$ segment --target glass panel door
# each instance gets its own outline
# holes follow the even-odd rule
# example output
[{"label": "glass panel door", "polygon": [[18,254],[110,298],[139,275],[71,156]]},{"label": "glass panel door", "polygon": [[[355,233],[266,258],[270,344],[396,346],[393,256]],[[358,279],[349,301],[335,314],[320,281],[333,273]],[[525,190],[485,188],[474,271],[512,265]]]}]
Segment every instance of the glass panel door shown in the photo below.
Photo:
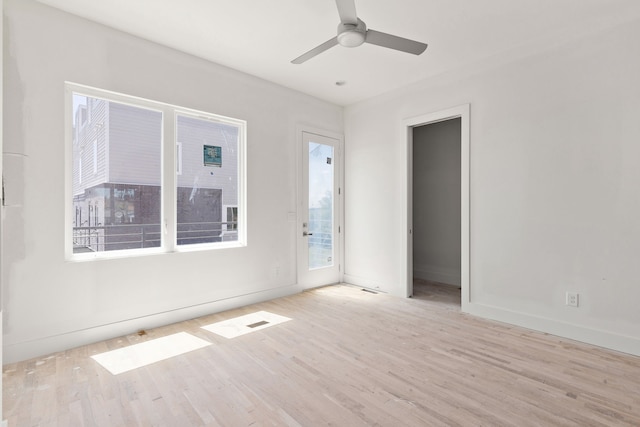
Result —
[{"label": "glass panel door", "polygon": [[299,223],[298,283],[306,287],[316,286],[338,282],[340,277],[339,252],[339,214],[340,197],[338,185],[339,181],[339,147],[340,141],[334,138],[302,132],[302,152],[300,157],[301,165],[300,169],[301,193]]},{"label": "glass panel door", "polygon": [[308,148],[308,214],[309,218],[307,230],[308,236],[308,257],[309,269],[333,266],[333,250],[334,196],[333,192],[334,182],[334,146],[309,141]]}]

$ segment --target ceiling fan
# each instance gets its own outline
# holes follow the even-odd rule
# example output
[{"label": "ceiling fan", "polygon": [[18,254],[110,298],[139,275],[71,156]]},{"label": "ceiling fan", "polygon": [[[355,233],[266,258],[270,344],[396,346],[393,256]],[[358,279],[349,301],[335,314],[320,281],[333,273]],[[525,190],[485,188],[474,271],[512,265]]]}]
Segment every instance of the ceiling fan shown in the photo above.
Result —
[{"label": "ceiling fan", "polygon": [[417,55],[423,53],[427,47],[427,44],[373,30],[367,28],[365,23],[357,17],[355,7],[355,0],[336,0],[339,15],[341,21],[337,29],[337,36],[323,43],[291,61],[294,64],[301,64],[310,59],[334,46],[339,45],[347,47],[356,47],[361,45],[366,42],[372,44]]}]

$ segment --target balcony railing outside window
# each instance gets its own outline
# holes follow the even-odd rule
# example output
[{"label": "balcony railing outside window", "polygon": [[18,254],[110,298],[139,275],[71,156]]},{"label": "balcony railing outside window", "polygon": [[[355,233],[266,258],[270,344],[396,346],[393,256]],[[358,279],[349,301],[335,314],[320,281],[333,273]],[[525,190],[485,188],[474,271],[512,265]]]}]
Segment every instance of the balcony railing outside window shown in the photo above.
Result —
[{"label": "balcony railing outside window", "polygon": [[[119,225],[73,227],[73,253],[93,252],[160,247],[161,243],[161,224],[121,224]],[[228,231],[236,227],[237,223],[233,221],[223,222],[178,223],[177,242],[182,245],[231,241],[237,240],[237,233]]]}]

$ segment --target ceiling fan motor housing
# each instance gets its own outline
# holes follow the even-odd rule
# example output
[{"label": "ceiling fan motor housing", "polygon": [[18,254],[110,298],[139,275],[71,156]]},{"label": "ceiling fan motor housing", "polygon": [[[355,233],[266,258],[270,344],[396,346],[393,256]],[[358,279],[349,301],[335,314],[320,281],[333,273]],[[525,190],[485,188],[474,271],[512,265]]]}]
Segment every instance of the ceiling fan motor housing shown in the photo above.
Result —
[{"label": "ceiling fan motor housing", "polygon": [[366,36],[366,24],[362,20],[358,19],[356,24],[352,23],[340,23],[338,26],[338,31],[337,40],[340,45],[346,47],[356,47],[361,45],[365,42]]}]

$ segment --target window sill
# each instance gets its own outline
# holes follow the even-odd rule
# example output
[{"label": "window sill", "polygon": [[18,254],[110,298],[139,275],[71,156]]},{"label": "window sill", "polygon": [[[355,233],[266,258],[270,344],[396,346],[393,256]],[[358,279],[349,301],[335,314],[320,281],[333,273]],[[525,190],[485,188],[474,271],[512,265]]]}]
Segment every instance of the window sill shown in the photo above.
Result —
[{"label": "window sill", "polygon": [[130,258],[159,255],[168,255],[178,253],[213,251],[246,247],[245,243],[234,241],[232,242],[224,242],[212,244],[202,244],[186,245],[177,247],[173,250],[165,250],[161,248],[137,249],[132,249],[120,251],[100,252],[91,253],[73,254],[67,257],[66,261],[74,263],[78,262],[97,261]]}]

